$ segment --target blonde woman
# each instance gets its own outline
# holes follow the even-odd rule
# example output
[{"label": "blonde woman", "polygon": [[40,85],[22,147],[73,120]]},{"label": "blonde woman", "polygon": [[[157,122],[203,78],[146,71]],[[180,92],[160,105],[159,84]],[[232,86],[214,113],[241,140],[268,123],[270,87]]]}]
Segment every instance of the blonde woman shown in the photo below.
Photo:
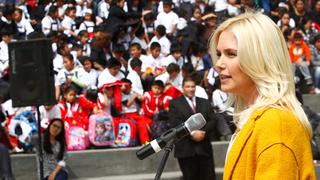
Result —
[{"label": "blonde woman", "polygon": [[219,74],[221,82],[221,89],[226,92],[230,93],[229,104],[235,105],[235,114],[234,119],[237,129],[231,140],[228,150],[224,172],[224,180],[235,179],[235,180],[280,179],[290,180],[297,179],[316,179],[313,165],[310,141],[312,131],[307,118],[300,104],[296,98],[290,59],[285,41],[279,28],[266,16],[260,13],[246,13],[239,16],[229,19],[221,24],[212,37],[210,46],[215,66]]}]

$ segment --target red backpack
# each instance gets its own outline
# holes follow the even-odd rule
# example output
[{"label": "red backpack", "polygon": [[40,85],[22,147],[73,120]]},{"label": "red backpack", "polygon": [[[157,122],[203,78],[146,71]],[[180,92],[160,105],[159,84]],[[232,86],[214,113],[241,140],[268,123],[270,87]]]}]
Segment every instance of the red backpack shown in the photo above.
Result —
[{"label": "red backpack", "polygon": [[122,116],[119,118],[118,127],[118,131],[117,136],[115,142],[115,146],[120,147],[128,147],[137,145],[137,141],[136,124],[135,120],[132,119],[126,116]]}]

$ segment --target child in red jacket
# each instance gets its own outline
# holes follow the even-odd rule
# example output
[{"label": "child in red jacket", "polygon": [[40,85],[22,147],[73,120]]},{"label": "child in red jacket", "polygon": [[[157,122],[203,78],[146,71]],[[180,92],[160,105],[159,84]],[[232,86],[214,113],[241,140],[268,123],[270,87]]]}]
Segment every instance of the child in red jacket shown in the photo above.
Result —
[{"label": "child in red jacket", "polygon": [[136,101],[138,100],[139,95],[131,91],[131,81],[127,79],[123,79],[121,80],[124,84],[121,89],[122,89],[122,108],[121,115],[129,117],[135,120],[136,121],[137,131],[139,135],[139,139],[141,144],[145,144],[149,142],[150,142],[150,136],[148,130],[151,126],[151,119],[145,117],[138,114],[138,105]]},{"label": "child in red jacket", "polygon": [[144,97],[144,102],[142,103],[143,113],[145,116],[151,119],[152,119],[155,113],[159,113],[161,109],[162,110],[168,110],[169,108],[169,101],[171,98],[172,97],[168,96],[163,93],[164,89],[164,83],[160,80],[155,80],[151,85],[151,91],[149,91],[145,92]]},{"label": "child in red jacket", "polygon": [[94,113],[98,111],[96,104],[86,99],[84,95],[80,95],[79,97],[76,97],[76,92],[77,92],[76,88],[72,85],[66,85],[62,87],[63,94],[63,98],[58,104],[60,109],[61,115],[61,117],[65,125],[66,129],[71,127],[72,126],[77,126],[82,127],[86,132],[88,129],[88,118],[90,113],[94,111]]}]

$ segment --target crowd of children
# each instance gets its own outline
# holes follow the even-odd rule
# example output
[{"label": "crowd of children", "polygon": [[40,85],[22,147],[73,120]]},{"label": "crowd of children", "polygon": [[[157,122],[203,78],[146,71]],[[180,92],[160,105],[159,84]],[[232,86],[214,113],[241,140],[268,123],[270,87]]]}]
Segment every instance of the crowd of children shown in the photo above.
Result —
[{"label": "crowd of children", "polygon": [[[169,108],[169,100],[182,95],[181,89],[183,77],[192,76],[197,83],[196,90],[196,96],[209,99],[217,112],[222,112],[226,111],[223,104],[228,96],[219,89],[217,74],[212,66],[212,62],[207,45],[211,34],[222,21],[250,9],[257,9],[269,15],[281,29],[287,41],[293,69],[297,76],[297,84],[305,84],[309,93],[320,93],[320,18],[320,1],[311,0],[307,4],[301,0],[276,3],[267,3],[263,1],[205,0],[95,0],[76,0],[34,1],[29,0],[18,2],[9,2],[3,5],[0,15],[0,75],[1,81],[9,82],[9,66],[8,43],[33,37],[50,38],[52,42],[52,50],[55,56],[52,61],[55,74],[55,92],[57,105],[41,107],[42,128],[46,128],[51,119],[61,118],[64,124],[68,150],[86,149],[90,146],[122,147],[146,144],[154,138],[154,122],[166,119],[166,113]],[[15,151],[19,151],[27,141],[18,137],[23,133],[30,134],[31,130],[16,134],[20,130],[19,126],[10,126],[10,122],[23,112],[35,112],[33,107],[19,108],[12,108],[10,100],[0,98],[2,112],[7,116],[7,120],[2,124],[8,128]],[[233,110],[228,109],[226,115]]]}]

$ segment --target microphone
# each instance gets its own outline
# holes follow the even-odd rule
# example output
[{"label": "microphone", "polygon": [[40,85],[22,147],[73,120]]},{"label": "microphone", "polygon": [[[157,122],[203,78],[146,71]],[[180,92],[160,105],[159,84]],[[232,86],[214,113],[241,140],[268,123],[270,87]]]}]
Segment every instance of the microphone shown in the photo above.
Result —
[{"label": "microphone", "polygon": [[150,144],[144,146],[136,152],[137,157],[141,160],[145,158],[154,153],[156,153],[162,150],[162,148],[166,146],[166,144],[172,140],[174,140],[174,143],[178,142],[179,140],[188,135],[194,130],[198,130],[205,126],[206,122],[206,121],[201,113],[197,113],[189,117],[187,121],[181,124],[175,128],[170,129],[162,134],[161,136],[154,140],[150,142]]}]

